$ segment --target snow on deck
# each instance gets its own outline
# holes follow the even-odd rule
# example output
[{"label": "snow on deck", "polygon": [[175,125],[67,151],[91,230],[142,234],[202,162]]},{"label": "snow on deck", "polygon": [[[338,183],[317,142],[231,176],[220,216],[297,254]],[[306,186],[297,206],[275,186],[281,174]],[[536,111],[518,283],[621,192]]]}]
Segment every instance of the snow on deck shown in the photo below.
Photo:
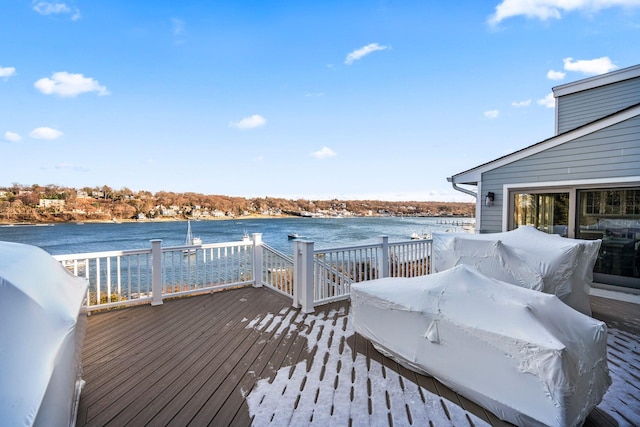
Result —
[{"label": "snow on deck", "polygon": [[[284,316],[288,311],[258,317],[250,321],[246,328],[260,328],[269,323],[270,332],[277,328],[277,334],[290,334],[294,331],[307,340],[307,351],[313,355],[309,363],[305,360],[278,370],[273,378],[260,379],[246,398],[254,425],[305,425],[311,423],[321,425],[349,425],[350,419],[354,425],[466,425],[485,426],[489,424],[457,405],[417,384],[373,359],[367,363],[366,355],[356,352],[345,343],[355,335],[345,309],[331,311],[326,318],[314,315]],[[608,337],[608,360],[613,383],[598,408],[615,420],[621,426],[640,425],[640,378],[636,377],[640,360],[640,341],[638,336],[611,328]]]}]

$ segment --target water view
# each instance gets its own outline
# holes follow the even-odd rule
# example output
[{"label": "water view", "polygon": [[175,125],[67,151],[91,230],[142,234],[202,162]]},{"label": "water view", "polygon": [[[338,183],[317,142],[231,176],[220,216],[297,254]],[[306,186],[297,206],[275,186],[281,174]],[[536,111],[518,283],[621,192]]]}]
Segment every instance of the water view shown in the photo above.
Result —
[{"label": "water view", "polygon": [[[389,236],[390,241],[409,240],[414,233],[420,236],[434,232],[468,232],[471,218],[397,217],[369,217],[365,218],[291,218],[203,221],[191,222],[192,234],[201,238],[204,244],[237,241],[245,234],[262,233],[263,242],[285,254],[292,253],[292,242],[289,238],[289,234],[296,234],[302,239],[314,241],[316,248],[322,248],[378,242],[381,235]],[[34,245],[40,247],[52,255],[149,248],[151,239],[162,239],[162,246],[176,246],[184,244],[187,231],[187,221],[156,222],[151,221],[126,223],[64,223],[52,225],[24,226],[0,226],[0,240]]]}]

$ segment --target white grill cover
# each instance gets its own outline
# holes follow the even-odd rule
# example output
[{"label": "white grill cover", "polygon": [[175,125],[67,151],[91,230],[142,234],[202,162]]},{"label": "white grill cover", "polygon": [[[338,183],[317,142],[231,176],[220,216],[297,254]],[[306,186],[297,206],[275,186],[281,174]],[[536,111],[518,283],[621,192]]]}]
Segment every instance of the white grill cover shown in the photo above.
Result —
[{"label": "white grill cover", "polygon": [[[481,270],[485,275],[517,285],[522,286],[519,282],[508,277],[510,275],[518,277],[527,272],[533,271],[542,278],[544,292],[558,296],[565,303],[584,314],[591,315],[589,292],[593,279],[593,270],[601,242],[600,240],[588,240],[570,239],[542,232],[531,226],[522,226],[515,230],[501,233],[477,234],[433,233],[433,268],[435,272],[444,270],[458,264],[474,265],[472,257],[466,256],[469,250],[466,245],[472,245],[472,241],[487,241],[500,242],[516,262],[510,262],[494,270],[487,268]],[[480,257],[489,256],[485,251]],[[534,286],[524,286],[534,290]]]},{"label": "white grill cover", "polygon": [[355,331],[369,340],[382,352],[409,368],[431,375],[462,395],[476,402],[502,419],[518,425],[576,426],[581,424],[589,413],[600,401],[611,383],[607,367],[606,325],[572,309],[553,295],[522,288],[492,279],[467,266],[462,265],[440,273],[412,278],[386,278],[353,284],[351,291],[352,308],[350,313]]},{"label": "white grill cover", "polygon": [[3,425],[20,426],[67,426],[75,424],[75,407],[82,382],[80,353],[83,331],[81,308],[87,288],[86,280],[73,276],[44,250],[33,246],[13,243],[0,242],[0,421]]}]

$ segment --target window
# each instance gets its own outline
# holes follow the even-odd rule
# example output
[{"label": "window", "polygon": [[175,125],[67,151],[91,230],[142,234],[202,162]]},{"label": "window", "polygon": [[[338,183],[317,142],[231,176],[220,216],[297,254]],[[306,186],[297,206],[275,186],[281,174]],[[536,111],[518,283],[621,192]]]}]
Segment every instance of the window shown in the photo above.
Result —
[{"label": "window", "polygon": [[569,192],[549,193],[522,192],[524,193],[514,193],[513,222],[513,229],[521,225],[531,225],[542,231],[552,234],[558,234],[564,237],[568,237],[569,213]]},{"label": "window", "polygon": [[600,252],[593,273],[632,279],[637,287],[640,276],[640,186],[635,188],[599,189],[578,190],[577,194],[580,207],[577,220],[577,237],[584,239],[601,239]]},{"label": "window", "polygon": [[594,183],[580,186],[572,185],[553,187],[518,186],[510,188],[506,187],[509,199],[509,205],[504,229],[514,229],[521,225],[531,225],[542,231],[560,235],[564,237],[592,240],[601,239],[600,250],[594,268],[594,282],[640,289],[640,186],[635,179],[633,183],[608,187]]},{"label": "window", "polygon": [[625,215],[640,215],[640,189],[632,189],[630,190],[626,190],[625,207]]}]

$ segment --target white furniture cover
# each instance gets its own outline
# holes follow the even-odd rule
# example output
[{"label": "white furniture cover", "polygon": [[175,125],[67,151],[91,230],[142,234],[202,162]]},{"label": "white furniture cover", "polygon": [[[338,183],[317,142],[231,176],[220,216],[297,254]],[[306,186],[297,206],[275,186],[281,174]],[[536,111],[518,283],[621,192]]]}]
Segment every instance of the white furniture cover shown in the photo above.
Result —
[{"label": "white furniture cover", "polygon": [[607,367],[606,325],[571,308],[552,295],[515,286],[485,276],[471,267],[460,265],[444,272],[413,278],[386,278],[352,284],[351,293],[351,318],[355,331],[372,342],[378,350],[409,368],[432,376],[462,395],[479,404],[502,419],[521,426],[579,426],[593,408],[599,403],[611,383]]},{"label": "white furniture cover", "polygon": [[[522,281],[513,279],[531,275],[532,270],[541,278],[543,285],[541,291],[557,296],[568,305],[586,315],[591,315],[589,292],[593,279],[593,270],[601,243],[601,240],[584,240],[563,238],[558,235],[544,233],[531,226],[522,226],[515,230],[501,233],[477,234],[433,233],[433,272],[439,272],[460,264],[475,266],[482,264],[488,266],[490,258],[495,256],[492,251],[497,253],[507,262],[495,261],[494,265],[499,268],[488,268],[480,269],[485,275],[517,285],[522,287]],[[494,250],[488,246],[482,246],[476,241],[500,242],[500,251]],[[526,288],[537,289],[538,283],[532,283]]]},{"label": "white furniture cover", "polygon": [[87,288],[87,281],[72,275],[45,251],[33,246],[0,241],[0,424],[10,426],[74,426],[80,389],[82,385],[80,352],[83,335],[83,316],[80,311]]}]

